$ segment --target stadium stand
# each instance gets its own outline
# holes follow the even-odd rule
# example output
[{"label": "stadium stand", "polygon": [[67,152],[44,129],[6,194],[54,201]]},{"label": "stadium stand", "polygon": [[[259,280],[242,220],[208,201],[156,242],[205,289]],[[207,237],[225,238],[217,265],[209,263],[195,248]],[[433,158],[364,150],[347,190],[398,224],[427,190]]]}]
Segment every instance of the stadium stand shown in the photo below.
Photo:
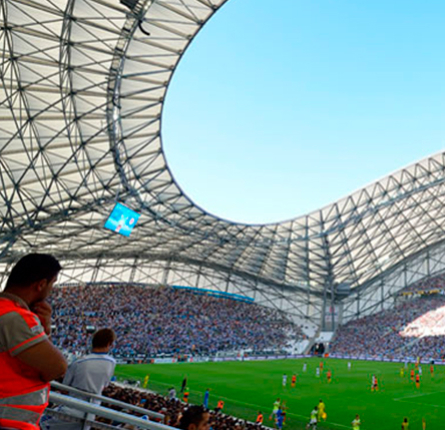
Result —
[{"label": "stadium stand", "polygon": [[445,316],[445,296],[437,294],[427,294],[404,301],[395,307],[370,316],[351,321],[339,328],[330,347],[330,353],[334,354],[354,356],[366,356],[376,358],[395,358],[400,359],[420,357],[425,360],[437,360],[442,358],[445,350],[445,332],[444,328]]},{"label": "stadium stand", "polygon": [[194,294],[186,290],[178,290],[167,287],[151,288],[140,286],[94,286],[62,287],[54,290],[51,298],[54,311],[54,326],[53,337],[55,344],[65,351],[76,355],[86,353],[88,349],[88,328],[114,327],[117,335],[117,341],[112,353],[115,357],[132,357],[137,355],[156,356],[160,354],[177,354],[210,355],[218,352],[248,349],[253,351],[282,350],[291,342],[305,338],[300,327],[290,322],[282,312],[250,303],[217,297]]},{"label": "stadium stand", "polygon": [[439,292],[445,290],[445,274],[440,274],[442,275],[435,276],[428,279],[423,279],[420,281],[412,284],[405,288],[401,290],[400,295],[409,295],[409,293],[419,293],[435,291]]}]

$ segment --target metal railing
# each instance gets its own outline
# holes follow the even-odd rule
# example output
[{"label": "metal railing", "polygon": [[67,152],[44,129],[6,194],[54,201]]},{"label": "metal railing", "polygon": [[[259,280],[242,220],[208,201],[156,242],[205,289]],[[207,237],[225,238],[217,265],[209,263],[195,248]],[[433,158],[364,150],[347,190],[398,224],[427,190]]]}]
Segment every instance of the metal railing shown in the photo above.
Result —
[{"label": "metal railing", "polygon": [[98,400],[101,402],[105,403],[138,413],[149,416],[149,417],[161,420],[164,422],[165,417],[163,414],[152,411],[130,404],[129,404],[107,397],[86,392],[54,381],[51,382],[51,387],[58,390],[62,391],[66,391],[82,398]]},{"label": "metal railing", "polygon": [[[158,430],[177,430],[164,424],[146,420],[127,413],[118,411],[80,399],[51,391],[49,399],[51,403],[63,407],[53,409],[47,407],[45,414],[61,420],[59,427],[57,425],[53,428],[69,428],[69,423],[81,423],[83,428],[91,427],[96,429],[109,430],[119,429],[116,426],[97,422],[93,420],[95,416],[108,419],[115,423],[132,425],[139,429]],[[92,394],[58,383],[54,382],[50,384],[55,389],[67,391],[78,396],[102,401],[114,406],[120,407],[127,411],[130,410],[136,413],[158,419],[162,420],[166,417],[162,414],[102,396]]]}]

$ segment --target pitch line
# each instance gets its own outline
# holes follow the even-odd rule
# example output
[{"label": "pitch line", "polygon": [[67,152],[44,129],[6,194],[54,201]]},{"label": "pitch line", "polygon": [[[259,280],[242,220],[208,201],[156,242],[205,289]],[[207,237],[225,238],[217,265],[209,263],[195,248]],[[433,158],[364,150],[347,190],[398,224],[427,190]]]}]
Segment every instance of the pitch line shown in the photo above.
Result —
[{"label": "pitch line", "polygon": [[399,398],[395,398],[392,400],[398,401],[402,401],[403,399],[407,399],[412,398],[421,397],[433,394],[444,393],[445,391],[444,389],[443,391],[439,391],[423,393],[413,394],[415,395],[404,396]]},{"label": "pitch line", "polygon": [[445,406],[443,405],[437,405],[426,403],[414,402],[412,401],[398,400],[400,402],[413,404],[425,406],[430,406],[440,408],[445,408]]}]

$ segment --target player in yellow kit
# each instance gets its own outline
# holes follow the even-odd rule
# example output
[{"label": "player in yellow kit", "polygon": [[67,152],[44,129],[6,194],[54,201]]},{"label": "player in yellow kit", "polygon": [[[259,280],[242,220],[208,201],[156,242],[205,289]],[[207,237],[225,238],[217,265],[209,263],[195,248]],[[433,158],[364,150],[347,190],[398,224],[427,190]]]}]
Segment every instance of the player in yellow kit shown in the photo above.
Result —
[{"label": "player in yellow kit", "polygon": [[149,374],[147,374],[144,379],[143,386],[143,388],[147,388],[149,381],[149,376],[150,378]]},{"label": "player in yellow kit", "polygon": [[318,420],[319,422],[322,418],[323,420],[325,415],[325,405],[321,398],[317,407],[317,414]]}]

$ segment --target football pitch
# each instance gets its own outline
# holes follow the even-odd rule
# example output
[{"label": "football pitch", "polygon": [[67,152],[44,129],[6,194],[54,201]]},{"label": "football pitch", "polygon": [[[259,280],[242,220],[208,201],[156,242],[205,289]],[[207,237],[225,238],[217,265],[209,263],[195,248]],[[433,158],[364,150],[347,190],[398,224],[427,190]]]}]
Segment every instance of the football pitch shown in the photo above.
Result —
[{"label": "football pitch", "polygon": [[[327,420],[319,424],[318,429],[352,429],[351,422],[358,413],[362,423],[361,430],[399,430],[404,417],[409,418],[410,430],[422,430],[422,419],[425,419],[427,430],[444,428],[445,416],[445,366],[435,366],[434,376],[430,375],[429,365],[422,365],[423,373],[419,390],[411,380],[407,370],[402,378],[400,371],[404,364],[356,361],[352,361],[352,369],[348,371],[347,360],[309,359],[252,362],[128,365],[116,366],[116,376],[120,379],[138,379],[142,382],[146,374],[150,375],[148,388],[166,396],[169,387],[174,386],[179,394],[183,377],[187,376],[191,404],[202,404],[204,391],[210,387],[209,407],[213,409],[220,398],[225,402],[224,412],[253,422],[261,409],[265,417],[264,426],[275,427],[269,419],[273,402],[278,398],[286,402],[287,414],[285,429],[292,430],[303,429],[308,421],[311,410],[322,399],[326,405]],[[379,381],[379,392],[371,392],[371,378],[374,373]],[[316,368],[320,362],[324,361],[324,370],[320,377],[316,378]],[[290,387],[292,373],[297,373],[297,383],[295,388]],[[282,386],[282,373],[288,374],[287,387]],[[330,368],[333,378],[331,384],[327,382],[326,373]],[[307,362],[307,371],[303,372],[303,362]],[[415,366],[410,363],[409,370]]]}]

